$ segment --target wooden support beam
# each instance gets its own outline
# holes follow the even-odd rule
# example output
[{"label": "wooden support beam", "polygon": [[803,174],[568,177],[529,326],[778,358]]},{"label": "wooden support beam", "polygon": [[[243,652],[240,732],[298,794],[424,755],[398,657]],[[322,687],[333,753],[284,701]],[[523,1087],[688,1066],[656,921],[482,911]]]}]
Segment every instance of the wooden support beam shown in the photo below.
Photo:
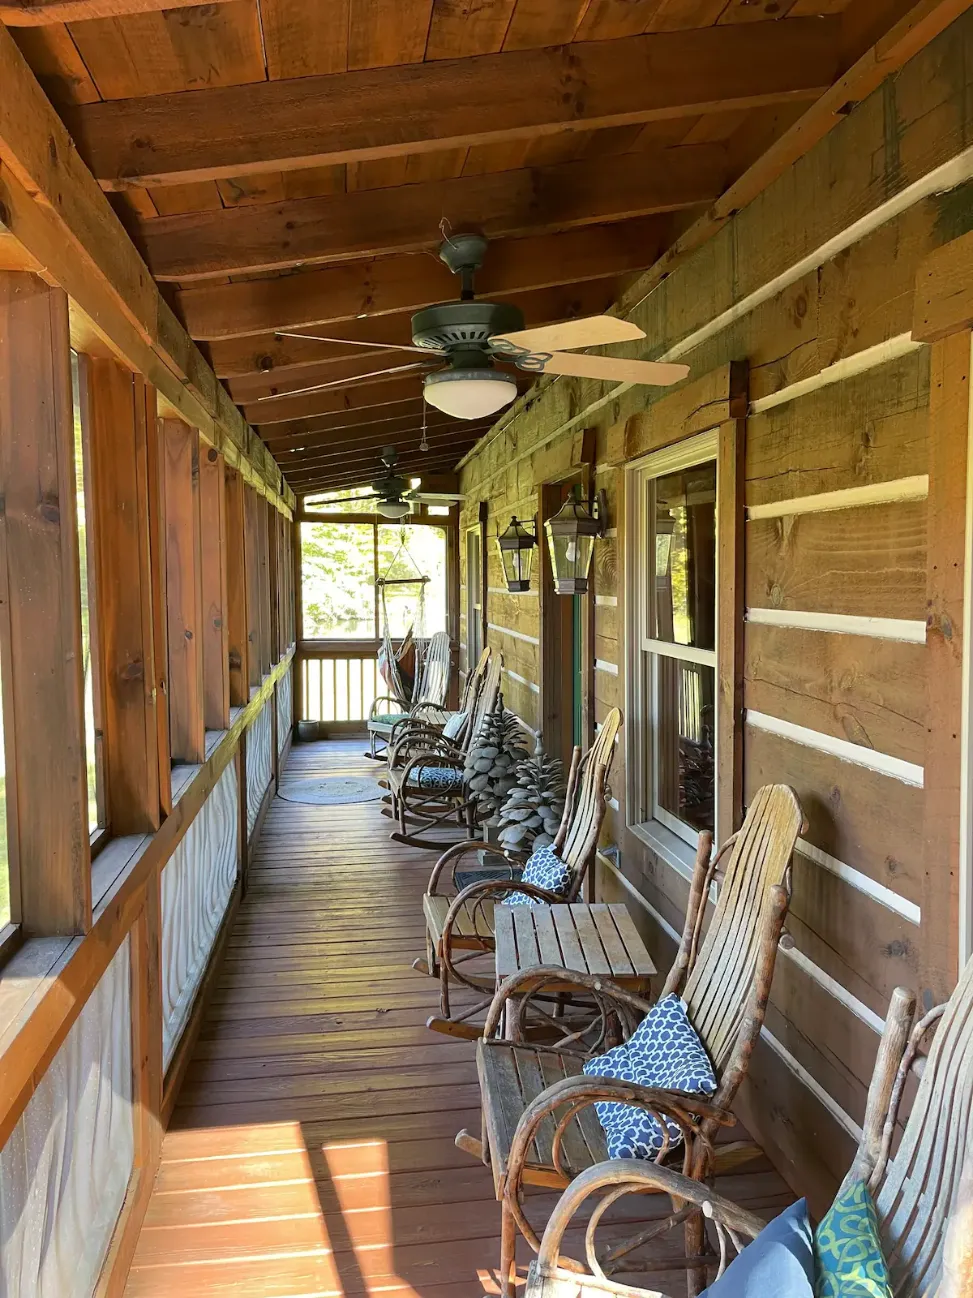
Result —
[{"label": "wooden support beam", "polygon": [[[358,431],[379,433],[386,430],[391,433],[414,428],[417,433],[422,429],[422,403],[420,393],[413,398],[397,401],[380,409],[352,410],[316,420],[297,420],[287,424],[267,425],[263,433],[266,443],[273,453],[292,446],[314,445],[316,437],[319,443],[339,435],[350,438],[357,436]],[[430,425],[448,422],[439,412],[428,411],[427,419]],[[458,426],[461,421],[449,420],[451,424]]]},{"label": "wooden support beam", "polygon": [[[422,429],[422,411],[416,410],[390,418],[359,419],[355,424],[343,424],[304,434],[287,433],[282,437],[273,439],[274,426],[268,426],[268,442],[273,452],[285,458],[292,453],[342,451],[369,445],[379,448],[384,444],[397,444],[414,440],[418,446]],[[426,426],[428,438],[441,439],[451,434],[463,435],[475,429],[485,431],[493,425],[493,420],[466,422],[443,416],[435,420],[427,414]]]},{"label": "wooden support beam", "polygon": [[[104,723],[111,830],[115,836],[151,832],[160,826],[158,710],[165,707],[165,697],[157,691],[153,629],[153,588],[151,517],[149,508],[148,441],[145,382],[113,360],[82,357],[80,368],[90,420],[93,520],[97,559],[102,663],[105,682]],[[150,435],[155,446],[154,418]]]},{"label": "wooden support beam", "polygon": [[203,666],[203,712],[205,728],[209,730],[225,730],[229,723],[230,694],[229,649],[227,622],[227,574],[228,550],[225,511],[224,460],[214,448],[204,448],[200,454],[199,482],[201,528],[201,569],[203,620],[201,630]]},{"label": "wooden support beam", "polygon": [[[0,634],[3,638],[4,737],[7,756],[7,802],[14,860],[19,863],[19,911],[25,936],[85,933],[92,924],[81,639],[80,592],[72,390],[66,294],[28,274],[0,271],[0,569]],[[39,733],[57,742],[34,742]]]},{"label": "wooden support beam", "polygon": [[930,359],[927,543],[930,560],[927,576],[926,653],[928,661],[927,744],[924,766],[923,871],[921,906],[920,997],[926,1008],[943,1001],[954,987],[959,971],[959,890],[962,759],[962,715],[964,687],[964,616],[965,532],[968,454],[970,430],[971,332],[963,328],[933,344]]},{"label": "wooden support beam", "polygon": [[706,28],[503,53],[236,86],[87,105],[68,112],[69,126],[90,169],[106,188],[174,183],[459,148],[574,130],[588,130],[818,97],[839,73],[840,24],[832,18],[812,18]]},{"label": "wooden support beam", "polygon": [[245,489],[244,480],[237,471],[227,470],[225,478],[226,501],[225,520],[227,543],[227,623],[230,703],[232,707],[244,706],[249,700],[248,584],[246,562]]},{"label": "wooden support beam", "polygon": [[116,214],[81,160],[72,141],[6,28],[0,26],[0,237],[3,243],[15,241],[27,262],[49,282],[56,282],[70,297],[93,334],[156,387],[161,395],[285,511],[293,503],[277,467],[246,425],[200,353],[163,299]]},{"label": "wooden support beam", "polygon": [[699,144],[666,149],[639,156],[635,166],[631,157],[607,155],[543,168],[522,169],[402,186],[396,190],[394,203],[384,190],[361,190],[323,197],[213,210],[141,221],[136,232],[151,271],[157,280],[182,282],[237,273],[435,249],[441,241],[439,223],[447,212],[454,229],[475,228],[492,238],[525,236],[679,210],[715,200],[727,181],[727,154],[721,145]]},{"label": "wooden support beam", "polygon": [[169,675],[169,709],[171,758],[173,763],[202,763],[205,753],[203,710],[202,599],[199,470],[199,441],[197,431],[177,420],[163,420],[163,433],[165,474],[167,611]]},{"label": "wooden support beam", "polygon": [[272,412],[289,394],[300,395],[305,389],[325,384],[334,385],[320,390],[336,392],[359,384],[365,378],[370,386],[422,375],[442,362],[438,356],[424,361],[421,356],[400,351],[370,351],[354,357],[306,369],[301,373],[282,378],[276,377],[271,385],[257,377],[230,383],[232,399],[254,412],[261,411]]},{"label": "wooden support beam", "polygon": [[[8,26],[48,26],[53,24],[81,22],[96,19],[111,19],[128,15],[153,13],[199,5],[197,0],[0,0],[0,22]],[[215,3],[226,3],[230,0],[215,0]]]},{"label": "wooden support beam", "polygon": [[[440,261],[431,258],[404,255],[362,264],[337,265],[276,278],[191,287],[175,293],[176,307],[191,336],[212,342],[241,339],[282,329],[294,329],[412,311],[457,296],[457,280]],[[499,241],[490,245],[485,265],[477,277],[478,296],[508,296],[594,279],[612,279],[642,270],[653,263],[670,241],[671,216],[655,216],[604,226],[590,226],[551,235]],[[260,340],[261,355],[267,354],[266,343]]]},{"label": "wooden support beam", "polygon": [[632,287],[633,301],[642,299],[716,233],[846,117],[850,108],[854,107],[969,9],[973,0],[921,0],[858,58],[811,107],[742,174],[695,222],[676,239],[650,271]]},{"label": "wooden support beam", "polygon": [[[343,473],[335,470],[319,469],[312,470],[298,478],[297,490],[302,494],[318,490],[336,491],[348,489],[349,493],[354,489],[366,486],[371,472],[365,464],[356,469]],[[436,458],[428,462],[430,471],[451,471],[456,464],[456,451]],[[418,474],[418,465],[412,466]]]},{"label": "wooden support beam", "polygon": [[261,653],[261,615],[262,603],[260,581],[259,535],[257,517],[257,498],[251,488],[245,488],[245,543],[247,590],[247,607],[248,623],[247,627],[249,680],[250,688],[260,687],[262,678]]},{"label": "wooden support beam", "polygon": [[[404,346],[412,345],[411,310],[388,315],[341,321],[334,335],[348,340],[348,345],[336,345],[270,334],[211,343],[206,350],[219,377],[231,380],[228,386],[235,399],[241,399],[247,384],[263,385],[303,376],[312,370],[361,356],[365,349],[355,344],[380,343]],[[604,312],[611,306],[616,295],[614,278],[607,276],[577,283],[557,285],[519,294],[504,293],[505,300],[522,309],[528,328]],[[442,280],[443,296],[456,295],[456,279]],[[368,353],[376,359],[383,353],[369,346]],[[580,230],[554,239],[573,239]],[[610,243],[610,231],[606,228],[603,241]],[[492,262],[496,247],[490,249],[489,258]],[[611,230],[628,228],[627,223]],[[646,226],[656,219],[646,218]],[[655,228],[653,242],[659,237]]]},{"label": "wooden support beam", "polygon": [[148,489],[148,513],[150,529],[153,628],[157,739],[160,807],[163,818],[172,812],[171,758],[169,724],[169,671],[167,645],[167,583],[165,474],[163,429],[158,413],[156,390],[147,384],[145,388],[146,474]]}]

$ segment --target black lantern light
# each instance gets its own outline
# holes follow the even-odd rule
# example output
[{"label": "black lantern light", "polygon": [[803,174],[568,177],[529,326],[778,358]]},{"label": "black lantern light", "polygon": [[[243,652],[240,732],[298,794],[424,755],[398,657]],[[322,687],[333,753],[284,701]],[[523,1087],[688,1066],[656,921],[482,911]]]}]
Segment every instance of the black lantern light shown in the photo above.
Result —
[{"label": "black lantern light", "polygon": [[595,538],[603,536],[605,528],[605,494],[601,491],[590,509],[581,498],[579,487],[575,487],[557,514],[545,523],[552,562],[555,589],[558,594],[570,595],[588,593],[588,576]]},{"label": "black lantern light", "polygon": [[497,536],[497,543],[501,559],[508,592],[513,593],[523,593],[530,590],[531,570],[536,539],[514,516],[505,532]]}]

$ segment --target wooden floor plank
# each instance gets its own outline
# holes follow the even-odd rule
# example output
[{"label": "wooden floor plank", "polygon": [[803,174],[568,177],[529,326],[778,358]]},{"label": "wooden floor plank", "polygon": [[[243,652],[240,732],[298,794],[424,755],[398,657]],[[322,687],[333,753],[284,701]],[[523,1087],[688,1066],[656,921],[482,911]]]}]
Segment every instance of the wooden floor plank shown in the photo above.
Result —
[{"label": "wooden floor plank", "polygon": [[[390,823],[378,802],[321,808],[273,799],[251,862],[248,894],[240,908],[163,1148],[162,1160],[126,1290],[126,1298],[344,1298],[365,1293],[391,1298],[469,1298],[498,1292],[499,1218],[491,1172],[454,1146],[455,1132],[480,1127],[479,1098],[472,1044],[430,1034],[424,1020],[438,1010],[438,983],[410,967],[424,945],[421,899],[437,854],[389,842]],[[363,760],[361,740],[295,746],[283,780],[342,774],[377,777],[381,769]],[[720,1189],[759,1212],[774,1213],[791,1197],[766,1161],[720,1182]],[[530,1205],[542,1221],[553,1198],[537,1190]],[[643,1203],[628,1210],[653,1217]]]}]

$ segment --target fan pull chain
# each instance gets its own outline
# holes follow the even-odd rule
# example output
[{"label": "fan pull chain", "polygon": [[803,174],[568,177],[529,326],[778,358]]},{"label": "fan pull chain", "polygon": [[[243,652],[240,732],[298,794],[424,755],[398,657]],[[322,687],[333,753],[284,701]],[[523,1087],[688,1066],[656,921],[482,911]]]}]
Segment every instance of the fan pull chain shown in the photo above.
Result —
[{"label": "fan pull chain", "polygon": [[422,423],[421,438],[419,448],[420,452],[428,452],[429,448],[427,437],[427,404],[423,390],[422,403]]}]

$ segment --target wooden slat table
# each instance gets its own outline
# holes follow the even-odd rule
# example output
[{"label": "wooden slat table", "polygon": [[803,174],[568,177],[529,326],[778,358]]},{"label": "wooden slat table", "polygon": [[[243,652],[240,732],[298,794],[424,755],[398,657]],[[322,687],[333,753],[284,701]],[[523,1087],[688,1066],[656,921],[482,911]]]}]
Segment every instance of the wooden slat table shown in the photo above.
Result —
[{"label": "wooden slat table", "polygon": [[[573,971],[608,977],[625,989],[638,993],[648,993],[656,968],[624,904],[575,903],[547,906],[497,906],[494,913],[496,953],[496,973],[498,985],[506,977],[537,964],[554,965]],[[562,990],[552,985],[550,991]]]}]

